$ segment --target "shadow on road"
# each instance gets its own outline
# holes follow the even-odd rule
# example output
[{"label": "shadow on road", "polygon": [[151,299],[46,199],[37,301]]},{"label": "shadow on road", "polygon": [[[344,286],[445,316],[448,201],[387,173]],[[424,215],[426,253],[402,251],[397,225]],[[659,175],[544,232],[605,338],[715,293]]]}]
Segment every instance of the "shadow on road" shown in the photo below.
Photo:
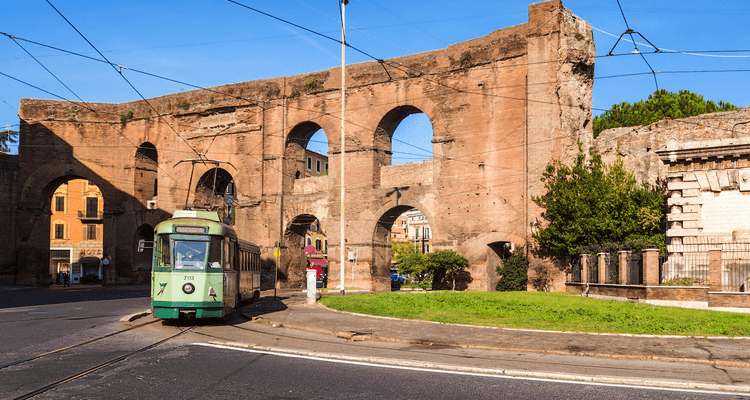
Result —
[{"label": "shadow on road", "polygon": [[138,298],[150,296],[150,287],[145,285],[137,286],[112,286],[90,285],[74,285],[67,287],[55,286],[38,288],[34,287],[0,286],[0,308],[21,307],[89,301]]}]

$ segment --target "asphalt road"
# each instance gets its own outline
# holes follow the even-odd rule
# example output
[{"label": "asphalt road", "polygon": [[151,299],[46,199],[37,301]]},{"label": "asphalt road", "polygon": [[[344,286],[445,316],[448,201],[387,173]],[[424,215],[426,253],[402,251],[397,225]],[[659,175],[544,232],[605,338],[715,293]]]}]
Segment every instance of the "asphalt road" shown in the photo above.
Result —
[{"label": "asphalt road", "polygon": [[[414,364],[423,367],[433,364],[584,373],[595,375],[630,376],[643,375],[678,380],[712,373],[710,367],[691,366],[679,371],[675,366],[656,363],[637,364],[610,360],[591,360],[581,357],[548,357],[385,343],[359,342],[251,322],[239,315],[230,322],[209,321],[163,324],[149,316],[128,323],[119,321],[121,316],[149,308],[149,298],[146,288],[79,288],[63,291],[56,289],[16,291],[16,297],[3,291],[0,304],[0,398],[14,399],[72,377],[70,381],[48,388],[32,398],[121,399],[182,398],[188,399],[251,398],[295,399],[300,398],[430,398],[514,399],[625,398],[684,399],[733,398],[723,394],[679,391],[510,377],[409,367]],[[8,307],[3,300],[11,296],[19,306]],[[378,363],[383,358],[396,361],[392,366]],[[99,366],[88,374],[74,377],[82,372]],[[224,343],[235,347],[218,346],[209,343]],[[317,354],[336,359],[310,357]],[[93,342],[66,349],[89,340]]]}]

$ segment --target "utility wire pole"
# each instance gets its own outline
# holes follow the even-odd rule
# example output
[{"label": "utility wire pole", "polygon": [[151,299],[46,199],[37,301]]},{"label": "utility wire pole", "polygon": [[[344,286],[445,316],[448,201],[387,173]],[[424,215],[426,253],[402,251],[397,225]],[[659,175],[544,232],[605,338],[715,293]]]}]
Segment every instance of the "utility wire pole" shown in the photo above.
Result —
[{"label": "utility wire pole", "polygon": [[348,0],[341,0],[341,21],[342,25],[341,54],[342,61],[341,72],[341,154],[340,156],[341,160],[340,177],[341,175],[340,208],[341,219],[340,224],[340,261],[341,265],[340,278],[341,295],[345,295],[345,254],[346,250],[345,229],[345,165],[345,49],[346,45],[345,36],[345,10]]}]

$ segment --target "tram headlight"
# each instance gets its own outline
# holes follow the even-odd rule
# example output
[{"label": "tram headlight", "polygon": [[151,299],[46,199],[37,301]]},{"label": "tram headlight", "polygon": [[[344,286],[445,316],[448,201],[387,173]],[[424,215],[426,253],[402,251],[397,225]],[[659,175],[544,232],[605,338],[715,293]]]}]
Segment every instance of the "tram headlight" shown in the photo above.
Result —
[{"label": "tram headlight", "polygon": [[183,292],[187,294],[191,294],[195,291],[195,287],[194,285],[190,283],[185,283],[182,288]]}]

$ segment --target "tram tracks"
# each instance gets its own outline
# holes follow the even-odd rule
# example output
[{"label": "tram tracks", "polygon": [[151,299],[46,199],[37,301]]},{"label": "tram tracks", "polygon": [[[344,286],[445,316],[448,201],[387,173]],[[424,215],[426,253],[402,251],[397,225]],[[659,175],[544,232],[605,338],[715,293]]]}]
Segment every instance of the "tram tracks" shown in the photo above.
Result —
[{"label": "tram tracks", "polygon": [[130,331],[155,323],[160,321],[158,319],[124,329],[115,332],[82,342],[43,353],[36,356],[0,365],[0,370],[13,366],[15,366],[36,360],[40,358],[64,351],[65,351],[92,343],[108,338]]},{"label": "tram tracks", "polygon": [[[104,362],[80,372],[73,374],[37,389],[22,395],[14,398],[14,400],[21,400],[31,398],[62,385],[81,378],[92,373],[120,362],[138,354],[145,352],[171,340],[192,331],[195,326],[183,329],[179,332],[149,345],[142,347]],[[81,346],[90,343],[128,331],[142,327],[160,321],[156,320],[133,327],[81,343],[63,348],[37,356],[33,358],[14,363],[11,365],[17,365],[40,358],[47,355]]]}]

